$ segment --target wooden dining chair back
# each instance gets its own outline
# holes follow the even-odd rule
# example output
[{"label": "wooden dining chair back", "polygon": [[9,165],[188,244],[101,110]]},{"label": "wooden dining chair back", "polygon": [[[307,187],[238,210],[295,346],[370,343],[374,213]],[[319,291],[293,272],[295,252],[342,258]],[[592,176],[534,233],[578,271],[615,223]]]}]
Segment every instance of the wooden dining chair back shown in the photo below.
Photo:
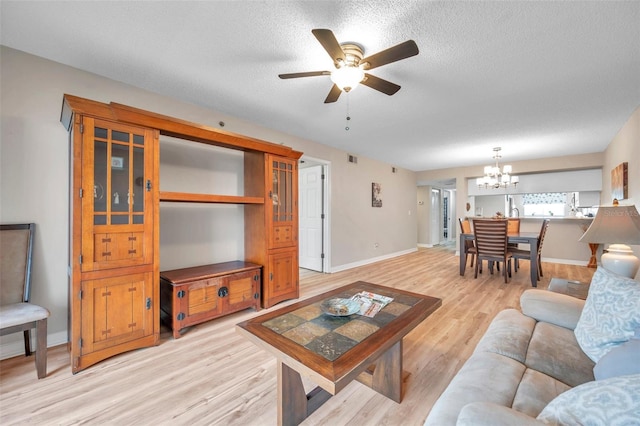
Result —
[{"label": "wooden dining chair back", "polygon": [[49,315],[49,311],[43,307],[30,303],[30,292],[33,243],[35,224],[29,224],[22,224],[0,225],[0,335],[12,334],[22,331],[24,336],[25,356],[31,355],[31,347],[30,330],[35,327],[37,344],[36,351],[36,366],[38,378],[46,377],[47,335],[47,319]]},{"label": "wooden dining chair back", "polygon": [[[466,269],[467,260],[469,255],[471,256],[471,262],[470,266],[473,267],[477,251],[476,252],[475,241],[472,239],[466,239],[464,247],[465,265]],[[472,234],[471,224],[468,219],[463,219],[465,220],[459,218],[460,229],[462,234]]]},{"label": "wooden dining chair back", "polygon": [[508,235],[512,235],[517,234],[520,232],[520,219],[518,218],[508,218],[507,221],[508,225],[508,229],[507,231]]},{"label": "wooden dining chair back", "polygon": [[[535,256],[536,256],[538,269],[537,274],[538,282],[543,275],[541,259],[541,255],[543,243],[548,228],[550,223],[550,219],[544,219],[542,223],[541,228],[539,233],[538,244],[537,252],[532,254]],[[516,261],[515,265],[515,270],[518,271],[518,265],[517,261],[520,259],[527,260],[531,261],[531,256],[532,256],[531,250],[517,249],[509,249],[512,253],[513,257]]]},{"label": "wooden dining chair back", "polygon": [[508,228],[507,220],[478,219],[474,219],[473,222],[476,250],[477,250],[475,272],[475,278],[477,278],[479,268],[483,260],[490,262],[502,262],[504,278],[506,284],[511,273],[511,262],[512,254],[507,250]]}]

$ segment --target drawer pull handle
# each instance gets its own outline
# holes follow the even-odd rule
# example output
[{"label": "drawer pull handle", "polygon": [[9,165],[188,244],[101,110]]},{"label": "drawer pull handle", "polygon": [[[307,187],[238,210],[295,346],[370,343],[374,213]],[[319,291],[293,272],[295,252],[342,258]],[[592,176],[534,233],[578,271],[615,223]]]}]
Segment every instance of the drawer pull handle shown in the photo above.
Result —
[{"label": "drawer pull handle", "polygon": [[111,242],[111,238],[103,238],[102,241],[104,243],[109,243]]},{"label": "drawer pull handle", "polygon": [[229,292],[227,287],[221,287],[218,291],[218,296],[222,298],[227,296]]}]

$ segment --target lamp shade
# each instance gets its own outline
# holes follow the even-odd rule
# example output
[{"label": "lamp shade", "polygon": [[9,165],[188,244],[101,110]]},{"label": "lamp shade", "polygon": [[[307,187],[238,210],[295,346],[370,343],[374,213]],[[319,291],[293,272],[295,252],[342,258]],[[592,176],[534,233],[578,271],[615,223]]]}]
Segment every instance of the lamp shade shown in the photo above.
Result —
[{"label": "lamp shade", "polygon": [[592,223],[579,241],[590,243],[610,243],[636,245],[640,245],[640,215],[634,205],[628,206],[600,206]]}]

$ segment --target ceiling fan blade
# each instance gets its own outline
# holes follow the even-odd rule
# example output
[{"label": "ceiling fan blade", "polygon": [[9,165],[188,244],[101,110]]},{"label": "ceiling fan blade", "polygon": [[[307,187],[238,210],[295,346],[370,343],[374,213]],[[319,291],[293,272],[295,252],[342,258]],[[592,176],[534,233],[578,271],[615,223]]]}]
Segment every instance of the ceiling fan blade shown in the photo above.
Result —
[{"label": "ceiling fan blade", "polygon": [[400,90],[401,86],[367,73],[365,73],[365,79],[360,83],[371,88],[386,94],[390,96],[394,94]]},{"label": "ceiling fan blade", "polygon": [[317,39],[323,47],[331,57],[335,64],[338,60],[345,61],[346,57],[339,43],[331,30],[327,29],[313,29],[312,32]]},{"label": "ceiling fan blade", "polygon": [[341,92],[340,88],[336,85],[334,84],[324,102],[325,103],[332,103],[337,101],[341,93]]},{"label": "ceiling fan blade", "polygon": [[311,72],[290,73],[286,74],[279,74],[279,78],[283,79],[287,79],[305,77],[307,77],[328,75],[332,74],[328,71],[315,71]]},{"label": "ceiling fan blade", "polygon": [[359,63],[369,63],[364,65],[364,69],[369,70],[400,60],[416,55],[420,52],[414,40],[409,40],[402,43],[377,53],[362,59]]}]

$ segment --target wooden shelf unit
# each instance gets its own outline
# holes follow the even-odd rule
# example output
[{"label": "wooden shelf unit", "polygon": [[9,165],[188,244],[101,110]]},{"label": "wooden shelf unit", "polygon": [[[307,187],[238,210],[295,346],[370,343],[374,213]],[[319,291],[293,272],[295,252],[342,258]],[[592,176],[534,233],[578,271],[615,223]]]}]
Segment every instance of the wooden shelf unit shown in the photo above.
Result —
[{"label": "wooden shelf unit", "polygon": [[[159,202],[239,204],[245,205],[245,247],[246,260],[262,266],[261,294],[278,294],[262,302],[268,307],[287,298],[298,297],[298,233],[286,230],[297,224],[297,186],[297,161],[303,153],[286,146],[240,135],[199,124],[116,103],[104,103],[64,94],[60,120],[70,134],[71,154],[70,212],[69,345],[72,369],[75,373],[106,358],[130,350],[158,344],[160,331],[159,238]],[[245,196],[159,191],[159,135],[237,150],[244,152]],[[264,172],[273,160],[291,164],[296,173],[292,173],[289,193],[280,195],[287,203],[288,223],[275,224],[265,206],[273,204],[271,176]],[[106,130],[107,134],[115,133],[113,144],[110,135],[105,144],[113,150],[124,145],[116,136],[129,132],[132,136],[127,149],[133,160],[108,150],[96,158],[93,149],[103,142],[100,133]],[[130,171],[117,197],[109,189],[131,165]],[[285,230],[286,244],[273,244],[274,236]],[[99,193],[108,200],[104,212],[94,199]],[[131,319],[120,318],[120,312],[134,312]],[[138,158],[141,150],[145,152],[143,169]],[[107,179],[103,189],[97,186],[98,179]],[[144,210],[137,210],[144,193]],[[129,225],[117,226],[127,216]],[[248,218],[259,222],[256,227]],[[135,297],[125,297],[133,292]]]}]

